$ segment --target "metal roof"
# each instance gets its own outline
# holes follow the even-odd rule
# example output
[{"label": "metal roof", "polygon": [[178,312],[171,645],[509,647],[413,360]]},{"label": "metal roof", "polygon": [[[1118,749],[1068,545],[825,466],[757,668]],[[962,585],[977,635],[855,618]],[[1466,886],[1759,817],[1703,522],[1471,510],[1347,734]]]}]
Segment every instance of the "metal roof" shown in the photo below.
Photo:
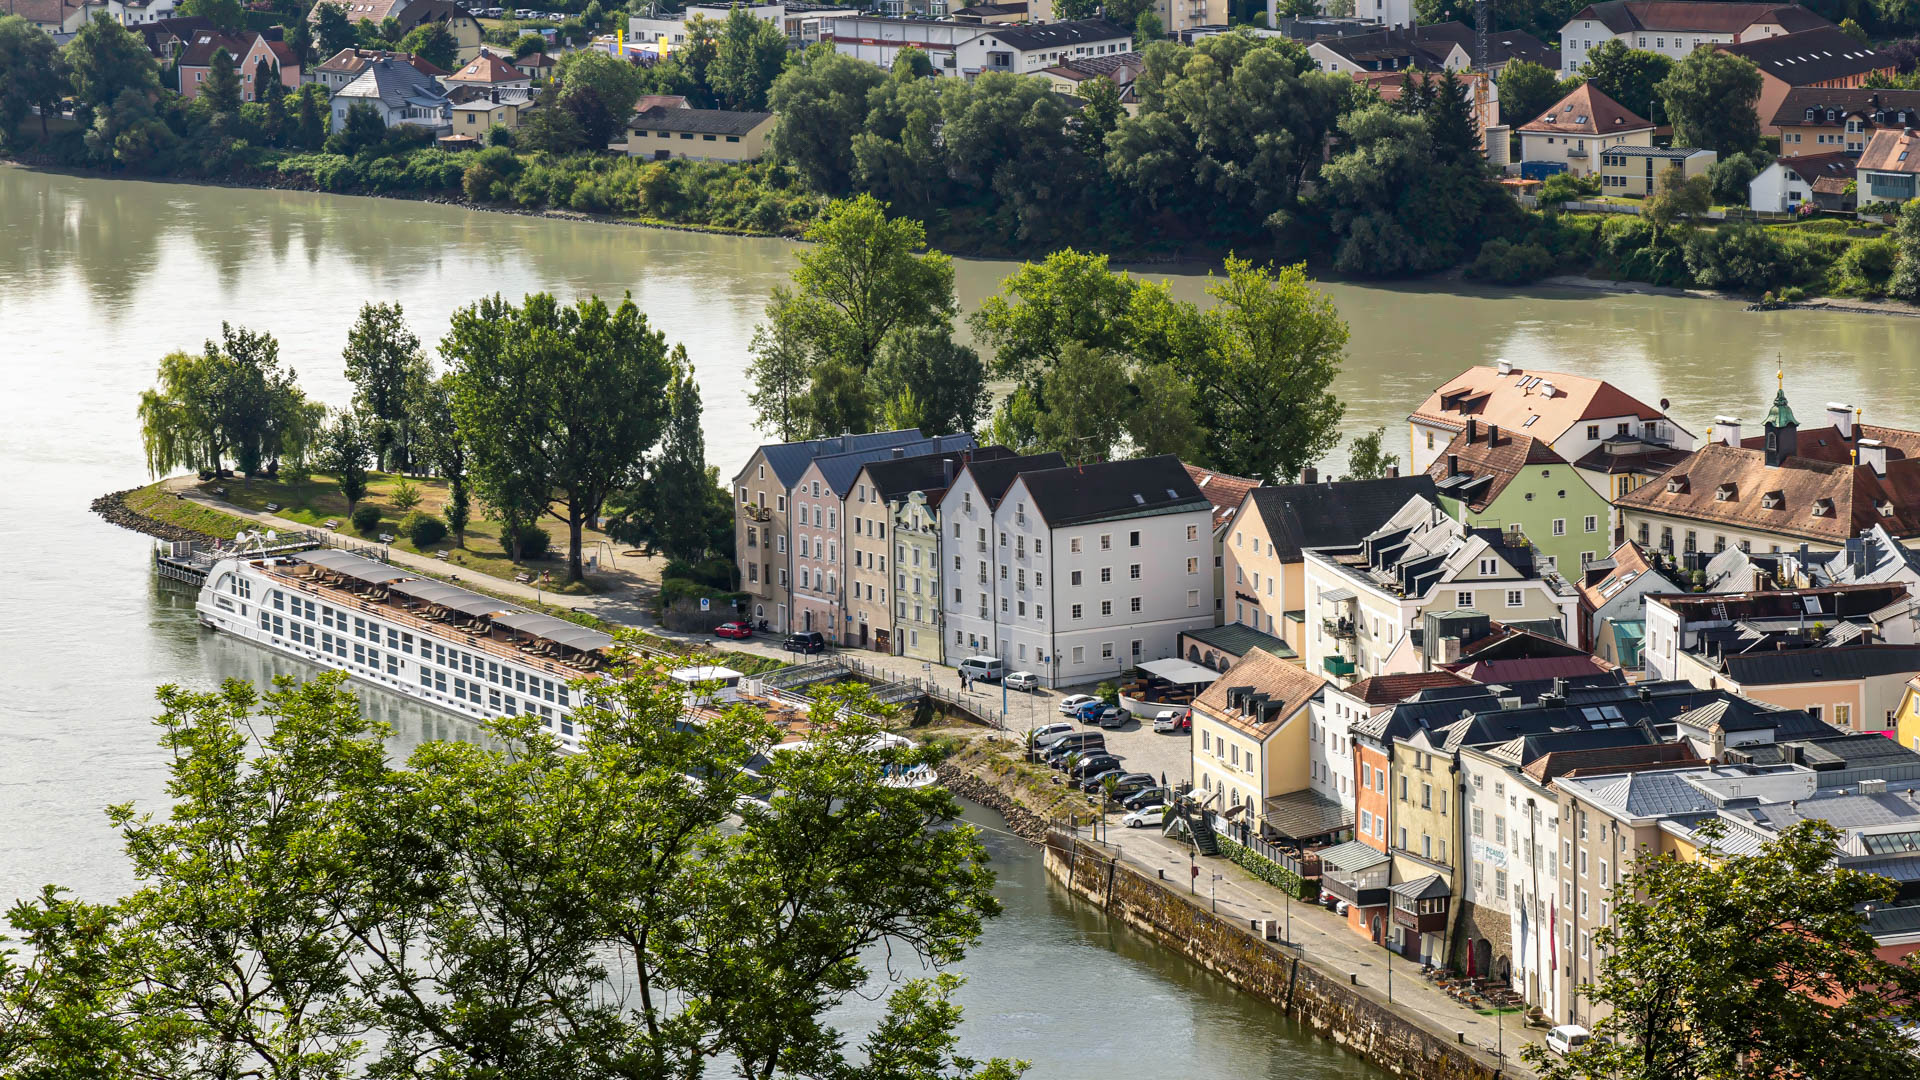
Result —
[{"label": "metal roof", "polygon": [[510,604],[451,585],[431,580],[410,580],[395,583],[389,587],[389,591],[434,606],[442,607],[468,615],[485,615],[512,610]]},{"label": "metal roof", "polygon": [[319,549],[302,553],[296,557],[302,561],[368,583],[377,584],[415,577],[414,573],[380,562],[335,549]]},{"label": "metal roof", "polygon": [[1318,852],[1322,864],[1338,870],[1351,872],[1366,869],[1388,861],[1390,856],[1356,839]]},{"label": "metal roof", "polygon": [[590,651],[605,648],[613,644],[613,639],[610,635],[555,617],[533,612],[509,611],[490,618],[493,624],[522,632],[538,638],[583,651]]},{"label": "metal roof", "polygon": [[1139,669],[1170,682],[1182,684],[1210,684],[1221,678],[1221,673],[1199,664],[1176,657],[1143,662],[1137,665]]},{"label": "metal roof", "polygon": [[1296,839],[1304,839],[1321,836],[1352,826],[1354,815],[1341,803],[1310,789],[1304,789],[1264,800],[1262,819],[1265,826],[1280,835]]},{"label": "metal roof", "polygon": [[1443,878],[1437,872],[1420,878],[1390,886],[1390,892],[1403,898],[1412,900],[1431,899],[1449,896],[1450,890]]}]

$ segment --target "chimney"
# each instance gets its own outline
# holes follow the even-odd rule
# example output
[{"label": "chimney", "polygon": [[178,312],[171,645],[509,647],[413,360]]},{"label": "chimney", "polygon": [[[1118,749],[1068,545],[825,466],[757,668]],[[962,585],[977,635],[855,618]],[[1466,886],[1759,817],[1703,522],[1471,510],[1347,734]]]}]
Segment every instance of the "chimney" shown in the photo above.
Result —
[{"label": "chimney", "polygon": [[1543,379],[1540,383],[1538,388],[1542,396],[1549,398],[1554,397],[1554,385],[1552,381]]},{"label": "chimney", "polygon": [[1499,430],[1498,425],[1489,423],[1487,433],[1487,441],[1490,448],[1498,445],[1499,435]]},{"label": "chimney", "polygon": [[1400,474],[1399,471],[1399,466],[1396,464],[1386,466],[1385,475],[1388,478],[1398,478]]},{"label": "chimney", "polygon": [[1500,375],[1510,375],[1513,370],[1512,363],[1508,360],[1503,358],[1497,360],[1497,370]]},{"label": "chimney", "polygon": [[1452,476],[1459,475],[1459,458],[1457,454],[1448,454],[1447,459],[1448,471],[1447,475]]},{"label": "chimney", "polygon": [[1312,485],[1318,482],[1318,476],[1317,469],[1312,466],[1307,466],[1302,470],[1301,481],[1302,485]]},{"label": "chimney", "polygon": [[1478,424],[1475,418],[1469,417],[1466,421],[1465,434],[1467,443],[1471,444],[1477,440],[1478,436]]},{"label": "chimney", "polygon": [[1854,411],[1852,406],[1842,403],[1830,402],[1825,405],[1830,426],[1835,427],[1840,437],[1844,440],[1854,438],[1854,428],[1853,421]]},{"label": "chimney", "polygon": [[1736,448],[1741,445],[1741,421],[1738,417],[1724,416],[1715,416],[1714,421],[1711,442],[1724,444]]},{"label": "chimney", "polygon": [[944,486],[951,487],[956,473],[956,463],[954,459],[950,457],[943,459],[942,467]]},{"label": "chimney", "polygon": [[1652,695],[1650,687],[1643,683],[1638,687],[1638,700],[1644,704],[1650,704],[1652,700]]},{"label": "chimney", "polygon": [[1885,476],[1887,464],[1887,448],[1880,440],[1862,437],[1855,442],[1857,464],[1871,467],[1878,476]]},{"label": "chimney", "polygon": [[1461,642],[1457,636],[1442,636],[1437,639],[1435,653],[1431,661],[1436,665],[1445,665],[1459,662],[1461,653]]}]

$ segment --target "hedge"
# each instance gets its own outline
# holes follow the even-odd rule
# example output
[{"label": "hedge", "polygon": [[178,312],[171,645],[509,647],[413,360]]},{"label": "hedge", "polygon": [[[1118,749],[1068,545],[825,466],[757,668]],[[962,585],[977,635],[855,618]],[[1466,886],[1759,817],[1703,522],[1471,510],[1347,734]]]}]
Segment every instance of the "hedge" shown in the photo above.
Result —
[{"label": "hedge", "polygon": [[1318,880],[1303,878],[1256,852],[1223,835],[1217,835],[1222,851],[1229,859],[1261,880],[1280,889],[1299,900],[1312,903],[1318,896]]}]

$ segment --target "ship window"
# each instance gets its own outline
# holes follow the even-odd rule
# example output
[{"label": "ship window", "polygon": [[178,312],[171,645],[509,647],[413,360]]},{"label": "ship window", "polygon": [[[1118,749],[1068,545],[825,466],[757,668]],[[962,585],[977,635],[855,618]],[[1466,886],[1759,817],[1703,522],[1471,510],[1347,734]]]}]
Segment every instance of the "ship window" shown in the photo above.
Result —
[{"label": "ship window", "polygon": [[513,716],[517,715],[517,705],[516,700],[513,696],[508,695],[503,698],[503,713],[507,716]]},{"label": "ship window", "polygon": [[543,697],[550,702],[555,701],[556,697],[556,689],[555,684],[550,681],[543,680],[542,685]]},{"label": "ship window", "polygon": [[376,649],[370,647],[367,651],[367,664],[377,672],[380,667],[381,661],[380,652]]},{"label": "ship window", "polygon": [[411,654],[413,650],[413,642],[411,633],[403,633],[401,636],[401,648],[403,652]]},{"label": "ship window", "polygon": [[516,692],[524,695],[527,691],[527,677],[525,671],[515,671],[513,681]]},{"label": "ship window", "polygon": [[420,681],[422,686],[431,689],[433,682],[433,673],[429,668],[422,667],[420,670]]},{"label": "ship window", "polygon": [[488,692],[489,702],[489,707],[498,714],[502,711],[501,695],[498,689],[490,688]]},{"label": "ship window", "polygon": [[274,609],[278,611],[283,611],[285,610],[283,593],[279,590],[273,590],[271,596]]},{"label": "ship window", "polygon": [[565,706],[569,706],[568,688],[562,684],[558,689],[558,704]]},{"label": "ship window", "polygon": [[396,676],[400,674],[400,662],[396,654],[389,652],[386,657],[386,670],[388,674]]},{"label": "ship window", "polygon": [[435,671],[434,674],[435,688],[437,692],[444,694],[447,690],[447,684],[445,672]]}]

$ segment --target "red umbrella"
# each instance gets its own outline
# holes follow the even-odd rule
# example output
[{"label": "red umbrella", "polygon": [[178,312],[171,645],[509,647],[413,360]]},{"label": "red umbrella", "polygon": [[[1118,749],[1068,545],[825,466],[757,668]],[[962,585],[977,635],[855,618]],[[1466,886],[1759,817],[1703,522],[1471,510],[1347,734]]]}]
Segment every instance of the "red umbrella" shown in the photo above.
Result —
[{"label": "red umbrella", "polygon": [[1474,944],[1473,939],[1469,938],[1466,943],[1466,976],[1470,979],[1476,977],[1474,950],[1473,946]]}]

